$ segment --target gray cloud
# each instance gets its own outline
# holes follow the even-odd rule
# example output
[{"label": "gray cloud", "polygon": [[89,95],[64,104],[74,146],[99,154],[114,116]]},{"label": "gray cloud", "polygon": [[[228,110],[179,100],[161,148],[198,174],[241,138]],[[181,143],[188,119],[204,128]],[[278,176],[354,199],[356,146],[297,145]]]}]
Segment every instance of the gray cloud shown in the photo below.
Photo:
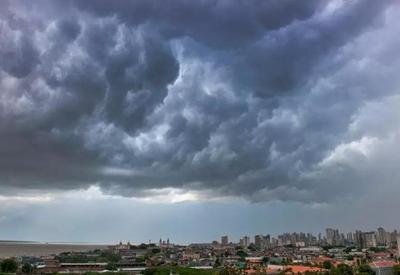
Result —
[{"label": "gray cloud", "polygon": [[[33,3],[23,1],[5,2],[0,22],[0,185],[7,189],[75,189],[97,184],[106,192],[126,196],[147,196],[149,190],[171,187],[205,192],[209,196],[227,196],[244,197],[252,201],[287,200],[310,202],[323,202],[353,195],[361,190],[368,190],[378,181],[397,190],[394,183],[400,176],[391,172],[395,167],[377,165],[393,158],[392,153],[399,135],[395,110],[399,107],[397,75],[400,67],[400,61],[396,53],[399,41],[394,34],[398,31],[394,19],[400,12],[398,6],[391,1],[355,1],[351,3],[311,1],[171,1],[162,5],[156,1],[40,1]],[[371,145],[383,150],[372,150]]]}]

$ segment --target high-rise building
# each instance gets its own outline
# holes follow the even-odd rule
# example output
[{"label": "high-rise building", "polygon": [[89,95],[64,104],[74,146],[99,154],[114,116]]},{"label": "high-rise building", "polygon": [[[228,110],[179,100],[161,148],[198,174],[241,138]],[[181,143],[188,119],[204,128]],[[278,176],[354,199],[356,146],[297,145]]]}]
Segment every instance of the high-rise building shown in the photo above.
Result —
[{"label": "high-rise building", "polygon": [[228,236],[222,236],[221,239],[221,243],[223,246],[227,246],[228,244]]},{"label": "high-rise building", "polygon": [[341,237],[338,229],[327,228],[326,231],[326,238],[328,245],[341,245],[342,243],[342,239]]},{"label": "high-rise building", "polygon": [[387,244],[389,244],[391,248],[396,248],[397,244],[397,240],[398,234],[397,230],[394,230],[394,231],[390,233],[390,242]]},{"label": "high-rise building", "polygon": [[245,245],[248,246],[251,244],[250,237],[249,236],[245,236],[244,238],[245,242]]},{"label": "high-rise building", "polygon": [[353,243],[354,241],[353,237],[353,233],[352,232],[349,232],[348,234],[347,232],[346,239],[348,243]]},{"label": "high-rise building", "polygon": [[261,235],[255,235],[254,240],[255,238],[255,246],[259,249],[263,249],[264,247],[264,237]]},{"label": "high-rise building", "polygon": [[365,246],[363,246],[369,248],[372,247],[377,247],[376,233],[373,231],[369,232],[365,232],[362,234],[364,234]]},{"label": "high-rise building", "polygon": [[270,247],[271,243],[270,235],[269,234],[265,236],[263,236],[263,244],[264,248],[266,248]]},{"label": "high-rise building", "polygon": [[387,234],[384,228],[380,227],[379,226],[377,233],[377,244],[380,246],[384,246],[388,243],[386,242],[387,238],[386,236]]},{"label": "high-rise building", "polygon": [[364,244],[363,235],[362,231],[357,230],[354,235],[354,239],[356,247],[360,248],[364,248]]},{"label": "high-rise building", "polygon": [[397,238],[397,247],[398,257],[400,257],[400,235],[398,235]]},{"label": "high-rise building", "polygon": [[372,231],[368,232],[356,231],[356,233],[354,235],[355,239],[355,243],[358,248],[365,248],[376,247],[377,245],[377,243],[376,232]]},{"label": "high-rise building", "polygon": [[244,236],[244,237],[240,239],[240,241],[239,245],[243,247],[248,247],[250,244],[250,237],[246,236]]}]

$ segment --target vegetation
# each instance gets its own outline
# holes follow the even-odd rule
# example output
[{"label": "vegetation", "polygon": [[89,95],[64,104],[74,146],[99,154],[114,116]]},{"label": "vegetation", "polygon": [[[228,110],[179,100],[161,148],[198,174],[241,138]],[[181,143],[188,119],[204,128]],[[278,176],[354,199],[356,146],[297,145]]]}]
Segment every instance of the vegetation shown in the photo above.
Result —
[{"label": "vegetation", "polygon": [[227,267],[222,269],[221,269],[218,271],[214,271],[213,274],[220,275],[238,275],[242,274],[241,272],[233,268],[229,268]]},{"label": "vegetation", "polygon": [[220,258],[217,258],[214,264],[214,268],[220,267],[221,265],[221,263]]},{"label": "vegetation", "polygon": [[170,273],[174,274],[185,275],[218,275],[233,274],[231,273],[226,273],[225,269],[218,270],[212,269],[208,270],[188,268],[186,267],[172,266],[168,266],[170,267],[162,267],[150,268],[143,271],[143,275],[169,275]]},{"label": "vegetation", "polygon": [[108,263],[106,266],[106,270],[113,271],[117,270],[117,267],[115,263]]},{"label": "vegetation", "polygon": [[349,253],[350,252],[357,247],[352,246],[354,247],[346,247],[344,250],[345,253]]},{"label": "vegetation", "polygon": [[248,255],[245,251],[241,250],[238,250],[236,254],[238,256],[242,258],[244,258],[248,256]]},{"label": "vegetation", "polygon": [[353,274],[353,270],[352,269],[349,265],[343,264],[339,264],[336,268],[336,269],[338,272],[338,274],[346,275],[350,275]]},{"label": "vegetation", "polygon": [[248,247],[249,250],[252,251],[257,251],[257,248],[254,243],[251,243]]},{"label": "vegetation", "polygon": [[113,253],[114,252],[103,250],[105,251],[99,251],[97,255],[98,256],[92,257],[86,255],[88,254],[78,253],[62,253],[57,257],[60,262],[78,263],[99,262],[115,263],[119,261],[121,259],[120,255]]},{"label": "vegetation", "polygon": [[393,266],[393,274],[396,275],[400,275],[400,265],[397,265]]},{"label": "vegetation", "polygon": [[13,259],[6,259],[2,261],[0,265],[0,271],[6,273],[14,273],[18,270],[18,266],[15,260]]},{"label": "vegetation", "polygon": [[98,274],[105,275],[128,275],[128,273],[124,272],[100,272],[102,273],[98,272],[87,272],[83,274],[86,275],[100,275]]},{"label": "vegetation", "polygon": [[269,262],[269,257],[265,256],[263,258],[263,262],[264,264],[268,264]]},{"label": "vegetation", "polygon": [[31,264],[27,263],[26,263],[22,266],[21,270],[23,274],[30,274],[34,272],[34,268]]},{"label": "vegetation", "polygon": [[366,264],[363,264],[358,267],[357,272],[356,274],[359,275],[374,275],[375,273],[370,266]]},{"label": "vegetation", "polygon": [[331,269],[333,266],[331,262],[329,261],[324,261],[322,265],[323,268],[326,269]]}]

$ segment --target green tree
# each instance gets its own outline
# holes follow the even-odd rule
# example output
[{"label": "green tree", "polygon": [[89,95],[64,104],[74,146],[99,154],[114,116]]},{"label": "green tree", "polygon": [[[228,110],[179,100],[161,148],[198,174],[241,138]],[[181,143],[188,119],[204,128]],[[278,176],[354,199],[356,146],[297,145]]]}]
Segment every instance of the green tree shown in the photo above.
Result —
[{"label": "green tree", "polygon": [[356,248],[354,247],[346,247],[344,250],[345,253],[350,253],[352,249]]},{"label": "green tree", "polygon": [[106,265],[106,269],[112,271],[118,270],[117,269],[116,264],[111,262],[112,263],[109,263]]},{"label": "green tree", "polygon": [[121,260],[121,256],[117,254],[110,251],[103,251],[100,255],[99,259],[98,259],[99,261],[110,262],[115,263]]},{"label": "green tree", "polygon": [[236,255],[242,258],[244,258],[248,256],[248,255],[245,251],[241,250],[238,250],[236,253]]},{"label": "green tree", "polygon": [[269,257],[265,256],[263,258],[263,264],[268,264],[269,261]]},{"label": "green tree", "polygon": [[217,258],[214,264],[214,268],[220,267],[221,265],[220,259],[218,258]]},{"label": "green tree", "polygon": [[363,264],[359,266],[357,270],[357,274],[360,275],[374,275],[375,273],[370,266],[366,264]]},{"label": "green tree", "polygon": [[15,273],[17,271],[18,267],[18,266],[15,260],[13,259],[6,259],[1,262],[0,267],[1,271],[7,273]]},{"label": "green tree", "polygon": [[227,267],[223,268],[216,274],[219,275],[239,275],[240,273],[239,271],[233,268]]},{"label": "green tree", "polygon": [[323,268],[326,269],[331,269],[332,267],[332,263],[329,261],[324,261],[322,265]]},{"label": "green tree", "polygon": [[27,263],[26,263],[22,266],[21,270],[23,274],[30,274],[34,272],[34,268],[31,264]]},{"label": "green tree", "polygon": [[330,274],[333,275],[352,275],[354,274],[352,268],[348,265],[344,264],[340,264],[336,267],[334,267],[330,270]]}]

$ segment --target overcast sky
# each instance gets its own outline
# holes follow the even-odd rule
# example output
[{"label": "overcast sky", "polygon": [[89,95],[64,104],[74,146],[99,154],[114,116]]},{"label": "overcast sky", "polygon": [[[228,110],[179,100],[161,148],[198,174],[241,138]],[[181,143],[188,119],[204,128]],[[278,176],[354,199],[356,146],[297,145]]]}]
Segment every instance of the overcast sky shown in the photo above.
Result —
[{"label": "overcast sky", "polygon": [[300,230],[317,233],[329,225],[345,230],[373,229],[380,225],[390,229],[399,228],[400,188],[400,27],[400,3],[393,0],[303,0],[240,0],[52,1],[6,1],[0,1],[0,239],[108,242],[127,240],[139,242],[169,237],[176,242],[210,241],[225,233],[236,239],[245,234],[274,233]]}]

